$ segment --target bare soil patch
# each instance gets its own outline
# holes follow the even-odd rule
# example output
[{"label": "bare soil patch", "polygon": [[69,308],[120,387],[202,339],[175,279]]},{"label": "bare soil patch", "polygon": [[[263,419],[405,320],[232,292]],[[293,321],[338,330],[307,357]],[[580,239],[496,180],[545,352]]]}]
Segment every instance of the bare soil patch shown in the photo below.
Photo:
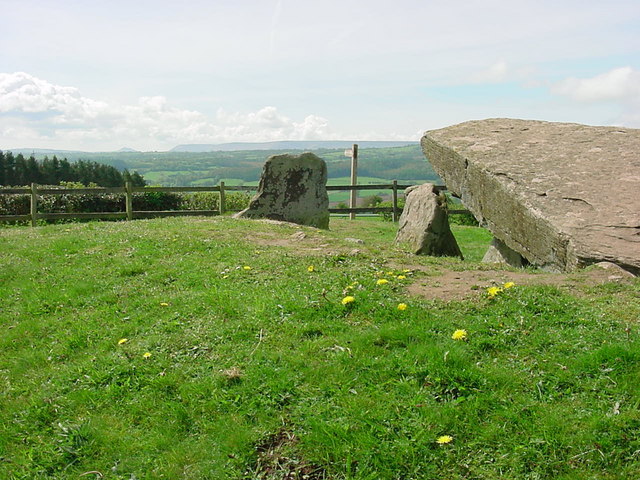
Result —
[{"label": "bare soil patch", "polygon": [[[300,227],[295,232],[288,234],[284,234],[281,232],[258,232],[252,235],[248,240],[255,244],[264,246],[289,248],[301,254],[314,255],[321,255],[344,254],[355,255],[360,253],[363,242],[356,239],[348,238],[341,242],[324,236],[322,230],[314,229],[310,227]],[[259,220],[263,222],[278,225],[289,226],[293,226],[293,224],[271,220]]]},{"label": "bare soil patch", "polygon": [[415,272],[422,271],[426,272],[429,276],[419,278],[407,288],[410,294],[433,300],[462,300],[481,295],[486,295],[486,288],[494,286],[500,286],[507,282],[512,282],[518,285],[549,285],[570,290],[575,294],[579,294],[586,288],[609,282],[619,282],[630,281],[634,276],[616,267],[605,268],[594,267],[571,273],[566,274],[503,270],[496,269],[460,271],[444,270],[435,270],[429,267],[417,266],[412,268]]}]

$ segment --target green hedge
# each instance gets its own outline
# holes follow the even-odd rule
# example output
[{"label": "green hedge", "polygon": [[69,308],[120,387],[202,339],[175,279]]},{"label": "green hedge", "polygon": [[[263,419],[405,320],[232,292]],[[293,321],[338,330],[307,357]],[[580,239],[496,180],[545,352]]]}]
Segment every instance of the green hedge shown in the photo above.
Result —
[{"label": "green hedge", "polygon": [[[182,194],[182,200],[181,209],[190,210],[219,210],[219,194],[216,192],[196,192],[198,193]],[[227,192],[225,196],[226,211],[239,211],[247,208],[252,197],[250,194],[243,192]]]},{"label": "green hedge", "polygon": [[[96,212],[124,212],[126,208],[125,194],[46,194],[38,196],[38,213],[73,213]],[[133,193],[133,211],[197,210],[219,210],[219,194],[215,192],[201,192],[190,194],[183,194],[166,192]],[[0,215],[28,215],[30,211],[30,194],[0,194]],[[242,192],[235,192],[226,194],[226,210],[231,211],[238,211],[247,207],[251,198],[249,194]],[[71,185],[65,185],[64,188],[86,188],[83,186]],[[58,188],[55,186],[48,186],[45,188]]]}]

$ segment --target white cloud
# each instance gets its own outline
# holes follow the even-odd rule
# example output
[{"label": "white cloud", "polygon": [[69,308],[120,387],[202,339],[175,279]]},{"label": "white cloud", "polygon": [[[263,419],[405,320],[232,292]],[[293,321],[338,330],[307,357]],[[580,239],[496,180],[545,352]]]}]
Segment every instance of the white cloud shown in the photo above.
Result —
[{"label": "white cloud", "polygon": [[268,106],[254,112],[244,113],[219,110],[214,118],[209,118],[201,112],[174,107],[164,96],[141,97],[135,105],[115,105],[82,96],[77,88],[55,85],[22,72],[14,73],[0,73],[0,143],[4,148],[23,146],[63,148],[114,149],[126,144],[143,149],[169,148],[179,143],[220,143],[234,141],[254,141],[328,139],[334,138],[327,119],[311,114],[300,121],[295,121],[280,113],[276,107]]},{"label": "white cloud", "polygon": [[101,113],[108,106],[103,102],[95,101],[81,96],[77,88],[59,86],[55,85],[22,72],[14,73],[0,73],[0,112],[23,112],[34,113],[51,111],[58,112],[68,121],[93,118]]},{"label": "white cloud", "polygon": [[505,81],[509,72],[508,64],[503,60],[495,63],[486,69],[478,72],[472,75],[470,79],[472,83],[499,83]]},{"label": "white cloud", "polygon": [[616,109],[617,113],[613,114],[607,123],[617,125],[640,128],[640,72],[628,66],[612,69],[602,74],[589,78],[578,78],[572,77],[561,81],[551,86],[551,92],[557,95],[568,97],[582,106],[589,104],[594,105],[607,105]]},{"label": "white cloud", "polygon": [[610,71],[594,77],[582,79],[576,78],[568,78],[556,84],[552,88],[552,92],[559,95],[567,96],[577,101],[584,102],[592,102],[618,100],[640,102],[640,72],[628,66],[614,69]]}]

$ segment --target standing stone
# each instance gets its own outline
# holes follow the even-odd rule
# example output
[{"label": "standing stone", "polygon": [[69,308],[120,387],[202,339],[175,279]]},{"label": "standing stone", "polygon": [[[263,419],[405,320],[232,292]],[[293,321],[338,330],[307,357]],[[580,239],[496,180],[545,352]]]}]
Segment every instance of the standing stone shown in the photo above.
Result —
[{"label": "standing stone", "polygon": [[483,263],[492,263],[510,266],[516,268],[521,268],[529,264],[527,260],[522,257],[523,256],[511,249],[500,240],[496,238],[494,238],[482,260]]},{"label": "standing stone", "polygon": [[405,190],[406,199],[404,209],[399,221],[399,229],[395,239],[395,243],[407,243],[415,254],[422,255],[463,257],[455,238],[450,230],[445,196],[436,192],[433,184],[428,183],[410,187]]},{"label": "standing stone", "polygon": [[295,223],[320,228],[327,229],[329,224],[328,196],[326,191],[327,169],[324,161],[312,153],[304,153],[300,155],[283,154],[269,157],[265,163],[259,184],[257,193],[251,201],[248,208],[238,213],[234,217],[257,218],[265,218]]},{"label": "standing stone", "polygon": [[602,261],[609,261],[635,274],[640,274],[640,130],[636,129],[510,119],[488,119],[467,122],[442,129],[426,132],[421,141],[424,154],[450,190],[460,197],[465,207],[503,243],[535,265],[551,271],[568,271]]}]

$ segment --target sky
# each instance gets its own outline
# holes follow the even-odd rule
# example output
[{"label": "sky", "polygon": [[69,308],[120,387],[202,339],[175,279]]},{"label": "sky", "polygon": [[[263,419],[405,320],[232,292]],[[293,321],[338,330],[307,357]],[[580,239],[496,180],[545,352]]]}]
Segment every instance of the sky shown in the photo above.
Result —
[{"label": "sky", "polygon": [[109,152],[125,147],[146,151],[164,151],[180,144],[205,144],[291,140],[419,140],[424,131],[475,119],[504,117],[640,128],[640,0],[447,0],[356,1],[352,0],[186,0],[180,1],[0,0],[0,150],[43,148]]}]

